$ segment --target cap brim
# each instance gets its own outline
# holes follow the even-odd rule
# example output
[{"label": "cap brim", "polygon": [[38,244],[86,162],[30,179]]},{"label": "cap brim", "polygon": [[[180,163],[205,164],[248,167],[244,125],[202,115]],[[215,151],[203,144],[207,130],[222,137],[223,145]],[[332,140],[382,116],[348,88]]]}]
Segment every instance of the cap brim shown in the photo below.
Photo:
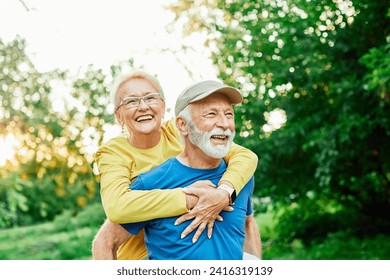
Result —
[{"label": "cap brim", "polygon": [[205,92],[193,99],[190,103],[192,103],[201,100],[214,93],[221,93],[227,96],[228,97],[231,104],[237,104],[241,103],[243,99],[241,93],[235,88],[227,86],[225,86],[214,90]]}]

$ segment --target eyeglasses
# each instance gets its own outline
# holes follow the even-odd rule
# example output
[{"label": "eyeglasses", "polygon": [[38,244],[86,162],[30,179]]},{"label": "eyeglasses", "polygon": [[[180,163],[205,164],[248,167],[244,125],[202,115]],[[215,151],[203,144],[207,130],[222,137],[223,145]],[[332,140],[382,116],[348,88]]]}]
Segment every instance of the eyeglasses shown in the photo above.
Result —
[{"label": "eyeglasses", "polygon": [[158,103],[158,100],[161,100],[160,93],[150,93],[145,96],[141,97],[130,96],[123,99],[121,101],[119,105],[116,110],[117,111],[121,106],[125,106],[126,109],[130,109],[138,107],[140,105],[140,101],[142,100],[148,105],[154,105]]}]

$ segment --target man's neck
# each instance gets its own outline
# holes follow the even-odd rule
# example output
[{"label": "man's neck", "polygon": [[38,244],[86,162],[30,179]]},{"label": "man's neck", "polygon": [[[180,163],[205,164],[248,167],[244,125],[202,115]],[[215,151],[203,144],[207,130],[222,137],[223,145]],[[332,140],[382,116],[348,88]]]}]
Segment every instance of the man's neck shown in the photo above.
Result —
[{"label": "man's neck", "polygon": [[188,147],[187,148],[187,144],[183,152],[178,155],[177,158],[182,164],[193,168],[206,169],[210,169],[218,167],[221,162],[221,159],[219,159],[213,158],[207,155],[201,150],[197,147],[196,146]]}]

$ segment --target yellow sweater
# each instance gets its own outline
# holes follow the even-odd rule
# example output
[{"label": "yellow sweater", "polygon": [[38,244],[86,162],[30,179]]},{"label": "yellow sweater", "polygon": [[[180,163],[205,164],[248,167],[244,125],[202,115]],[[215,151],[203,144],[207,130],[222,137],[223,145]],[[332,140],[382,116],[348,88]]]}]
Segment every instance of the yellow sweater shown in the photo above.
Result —
[{"label": "yellow sweater", "polygon": [[[98,166],[101,183],[101,197],[104,209],[109,220],[115,223],[126,223],[137,222],[159,218],[176,216],[187,213],[185,194],[181,189],[141,191],[129,188],[130,183],[140,174],[144,173],[157,166],[169,158],[177,156],[182,150],[179,134],[175,125],[174,121],[169,121],[162,126],[160,142],[154,147],[149,149],[139,149],[130,145],[125,137],[117,137],[110,140],[100,147],[95,156],[95,160]],[[249,150],[233,143],[229,154],[224,158],[228,163],[228,168],[221,180],[228,181],[234,185],[238,193],[253,175],[257,165],[257,156]],[[143,231],[132,237],[118,249],[118,259],[141,259],[147,256],[143,238]]]}]

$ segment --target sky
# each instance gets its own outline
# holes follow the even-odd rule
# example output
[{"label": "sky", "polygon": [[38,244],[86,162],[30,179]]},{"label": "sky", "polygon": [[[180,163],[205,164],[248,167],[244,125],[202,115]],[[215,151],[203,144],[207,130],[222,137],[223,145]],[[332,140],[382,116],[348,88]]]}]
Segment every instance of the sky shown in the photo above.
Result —
[{"label": "sky", "polygon": [[[4,42],[8,42],[19,36],[25,39],[27,43],[26,52],[38,70],[43,72],[56,69],[67,70],[74,74],[92,64],[96,68],[107,69],[115,63],[133,58],[136,67],[142,67],[150,73],[157,75],[164,90],[167,108],[171,110],[166,115],[166,119],[174,117],[174,106],[176,98],[184,88],[196,81],[203,79],[216,79],[216,72],[210,61],[208,50],[203,47],[204,38],[198,34],[184,39],[180,25],[176,25],[174,32],[168,33],[165,27],[173,21],[174,15],[163,7],[175,1],[172,0],[28,0],[0,0],[0,39]],[[9,135],[5,138],[0,138],[0,153],[3,157],[0,161],[0,166],[4,165],[7,159],[12,159],[18,144],[13,135]],[[116,125],[105,128],[105,141],[120,133],[120,128]],[[182,45],[188,46],[193,51],[183,52]],[[187,69],[192,70],[190,74]]]},{"label": "sky", "polygon": [[[107,69],[116,62],[134,58],[136,68],[142,66],[148,71],[157,75],[164,89],[166,96],[168,108],[173,109],[176,98],[184,88],[195,81],[202,79],[216,79],[215,69],[210,62],[208,50],[203,47],[204,38],[198,34],[185,39],[182,35],[180,25],[176,25],[175,31],[171,33],[166,32],[166,27],[173,19],[173,14],[162,7],[174,0],[68,0],[64,1],[56,0],[0,0],[0,38],[5,42],[12,40],[18,35],[26,39],[27,43],[26,51],[39,71],[48,71],[58,68],[63,70],[67,69],[74,73],[92,63],[97,68]],[[191,46],[194,50],[187,53],[181,51],[181,45]],[[191,69],[192,74],[188,73],[187,69]]]}]

